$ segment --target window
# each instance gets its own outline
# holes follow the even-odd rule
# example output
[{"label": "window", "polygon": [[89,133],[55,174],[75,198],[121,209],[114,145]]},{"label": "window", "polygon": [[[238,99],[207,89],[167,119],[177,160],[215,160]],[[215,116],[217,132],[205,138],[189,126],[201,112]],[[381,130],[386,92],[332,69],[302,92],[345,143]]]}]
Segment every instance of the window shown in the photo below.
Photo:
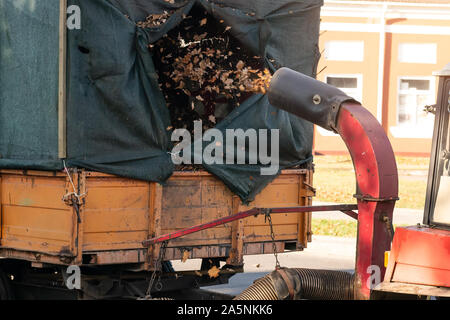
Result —
[{"label": "window", "polygon": [[435,102],[434,87],[434,79],[427,77],[401,77],[399,80],[398,103],[397,108],[397,127],[390,128],[394,137],[415,138],[431,138],[434,124],[434,115],[424,111],[424,106],[436,103]]},{"label": "window", "polygon": [[434,43],[400,43],[398,50],[398,58],[399,62],[408,63],[419,63],[436,64],[437,45]]},{"label": "window", "polygon": [[324,55],[326,60],[343,61],[364,61],[364,41],[326,41],[325,44],[325,48]]},{"label": "window", "polygon": [[432,127],[434,119],[430,113],[427,114],[424,110],[424,106],[434,103],[434,91],[431,90],[431,79],[426,79],[401,78],[399,85],[398,108],[398,124],[404,126],[411,126]]},{"label": "window", "polygon": [[[325,75],[325,81],[326,83],[335,87],[339,89],[349,96],[362,103],[362,75],[360,74],[352,75],[338,74],[336,75]],[[323,136],[337,136],[336,134],[320,127],[317,127],[318,132]]]},{"label": "window", "polygon": [[361,102],[362,98],[362,75],[326,75],[326,83],[335,87],[339,89],[345,93],[349,96],[360,102]]}]

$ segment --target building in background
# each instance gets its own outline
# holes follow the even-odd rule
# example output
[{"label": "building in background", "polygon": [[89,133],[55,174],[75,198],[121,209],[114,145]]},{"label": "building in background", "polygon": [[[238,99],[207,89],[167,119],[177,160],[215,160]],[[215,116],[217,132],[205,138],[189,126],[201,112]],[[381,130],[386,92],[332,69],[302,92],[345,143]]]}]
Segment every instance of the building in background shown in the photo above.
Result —
[{"label": "building in background", "polygon": [[[436,101],[437,80],[431,73],[442,69],[450,60],[450,0],[410,1],[326,1],[322,9],[320,45],[322,56],[318,66],[318,79],[335,86],[362,102],[380,122],[388,135],[396,154],[401,155],[430,155],[431,143],[434,115],[423,111],[425,105],[433,105]],[[316,126],[315,132],[314,149],[316,154],[337,154],[346,152],[346,148],[339,136]]]}]

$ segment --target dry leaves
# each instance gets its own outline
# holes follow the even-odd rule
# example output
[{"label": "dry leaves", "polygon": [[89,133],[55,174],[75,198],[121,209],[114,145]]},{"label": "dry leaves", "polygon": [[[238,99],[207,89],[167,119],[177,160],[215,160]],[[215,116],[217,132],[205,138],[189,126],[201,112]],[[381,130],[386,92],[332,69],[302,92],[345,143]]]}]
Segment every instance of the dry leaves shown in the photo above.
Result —
[{"label": "dry leaves", "polygon": [[213,48],[202,49],[198,43],[191,43],[189,46],[190,50],[184,55],[176,58],[173,64],[173,70],[170,76],[175,83],[177,89],[186,89],[185,94],[189,96],[193,95],[192,91],[185,88],[185,84],[190,82],[198,83],[200,87],[200,94],[196,94],[196,99],[203,102],[208,94],[224,95],[226,98],[231,99],[235,96],[239,96],[239,91],[244,92],[251,92],[266,93],[267,88],[271,78],[270,72],[266,69],[263,71],[248,66],[241,60],[234,66],[226,62],[229,58],[229,54]]},{"label": "dry leaves", "polygon": [[181,260],[184,264],[187,260],[188,260],[190,255],[189,251],[185,250],[184,252],[183,250],[183,256]]},{"label": "dry leaves", "polygon": [[161,14],[152,14],[148,15],[145,21],[141,21],[136,23],[137,26],[143,28],[150,28],[157,27],[167,22],[168,19],[173,12],[169,12],[165,11]]},{"label": "dry leaves", "polygon": [[[162,90],[169,108],[173,127],[193,130],[193,121],[202,119],[205,130],[215,126],[219,122],[230,112],[254,93],[266,93],[271,77],[269,70],[264,68],[264,59],[247,51],[241,45],[228,31],[232,28],[225,25],[223,20],[216,21],[204,12],[194,10],[191,16],[185,16],[180,25],[154,44],[149,46],[154,56],[155,65],[157,69]],[[152,19],[146,19],[154,23]]]},{"label": "dry leaves", "polygon": [[215,278],[219,277],[220,271],[220,269],[215,266],[212,267],[212,268],[208,270],[208,274],[210,278]]}]

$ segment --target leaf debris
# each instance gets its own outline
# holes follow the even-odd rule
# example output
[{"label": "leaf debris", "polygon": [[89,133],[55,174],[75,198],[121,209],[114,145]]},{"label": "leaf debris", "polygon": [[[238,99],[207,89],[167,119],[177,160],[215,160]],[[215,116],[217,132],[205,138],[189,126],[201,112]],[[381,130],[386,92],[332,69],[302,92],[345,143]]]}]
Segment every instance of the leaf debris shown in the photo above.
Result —
[{"label": "leaf debris", "polygon": [[212,267],[212,268],[208,270],[208,274],[210,278],[215,278],[219,277],[220,271],[220,269],[215,266]]},{"label": "leaf debris", "polygon": [[140,21],[136,23],[137,26],[141,28],[152,28],[160,26],[165,23],[166,23],[168,19],[173,13],[173,11],[169,12],[167,11],[162,12],[164,13],[158,14],[151,14],[147,16],[145,21]]},{"label": "leaf debris", "polygon": [[[235,38],[228,31],[231,27],[225,25],[223,20],[216,20],[211,17],[203,10],[197,8],[188,16],[184,16],[180,24],[157,42],[148,46],[153,55],[160,82],[170,113],[173,128],[186,128],[193,131],[193,121],[202,120],[205,130],[213,127],[222,120],[235,108],[241,104],[254,93],[266,94],[271,78],[271,74],[265,66],[264,58],[250,52]],[[157,24],[168,17],[160,18],[157,23],[154,16],[147,24]]]}]

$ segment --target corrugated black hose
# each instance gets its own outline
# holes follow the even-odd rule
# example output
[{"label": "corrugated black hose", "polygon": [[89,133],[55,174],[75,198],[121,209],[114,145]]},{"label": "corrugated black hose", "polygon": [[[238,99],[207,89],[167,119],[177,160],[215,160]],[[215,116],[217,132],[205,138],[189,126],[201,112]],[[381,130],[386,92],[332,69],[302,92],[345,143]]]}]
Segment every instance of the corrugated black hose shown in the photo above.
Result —
[{"label": "corrugated black hose", "polygon": [[283,268],[256,280],[250,287],[234,298],[234,300],[298,300],[302,299],[317,300],[350,300],[354,298],[353,287],[354,289],[354,278],[352,274],[344,271],[320,270],[297,268],[289,269]]}]

